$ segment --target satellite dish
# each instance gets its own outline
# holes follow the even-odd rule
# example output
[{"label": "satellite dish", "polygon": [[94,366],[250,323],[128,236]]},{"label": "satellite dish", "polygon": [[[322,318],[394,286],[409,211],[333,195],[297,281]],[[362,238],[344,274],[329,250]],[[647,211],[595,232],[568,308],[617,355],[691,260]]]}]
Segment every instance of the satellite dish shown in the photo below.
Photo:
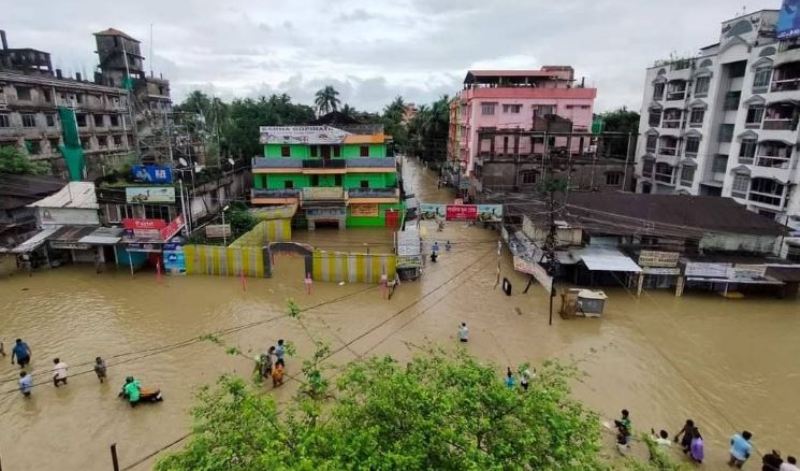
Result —
[{"label": "satellite dish", "polygon": [[233,166],[235,165],[235,161],[231,158],[228,158],[227,160],[230,165]]},{"label": "satellite dish", "polygon": [[180,165],[185,166],[183,167],[188,166],[188,162],[182,157],[178,158]]}]

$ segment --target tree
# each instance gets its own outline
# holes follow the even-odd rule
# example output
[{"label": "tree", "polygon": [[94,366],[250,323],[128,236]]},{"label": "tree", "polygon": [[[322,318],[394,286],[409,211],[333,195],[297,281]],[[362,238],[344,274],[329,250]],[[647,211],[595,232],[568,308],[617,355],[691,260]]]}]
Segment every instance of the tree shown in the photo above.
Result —
[{"label": "tree", "polygon": [[437,165],[445,161],[447,157],[447,145],[449,129],[450,105],[450,98],[445,94],[441,98],[429,106],[421,105],[416,115],[408,124],[408,153],[418,156],[422,159]]},{"label": "tree", "polygon": [[24,175],[44,175],[50,173],[51,169],[49,164],[45,162],[39,162],[31,160],[23,153],[15,147],[7,146],[0,146],[0,174],[4,173]]},{"label": "tree", "polygon": [[344,117],[352,119],[357,119],[357,110],[348,104],[345,104],[339,111]]},{"label": "tree", "polygon": [[338,97],[339,93],[332,85],[327,85],[322,89],[318,90],[316,93],[314,102],[317,108],[318,113],[320,116],[328,113],[332,111],[336,111],[340,102]]},{"label": "tree", "polygon": [[635,149],[640,119],[639,113],[633,111],[629,111],[624,107],[616,110],[599,114],[597,117],[603,120],[604,124],[604,132],[611,133],[622,133],[625,135],[610,135],[603,139],[602,155],[617,158],[624,160],[626,157],[628,149],[628,138],[627,134],[631,134],[631,152]]},{"label": "tree", "polygon": [[401,96],[397,96],[389,105],[385,106],[381,118],[384,125],[385,132],[393,137],[393,142],[395,146],[403,149],[407,148],[408,142],[408,130],[404,120],[406,108],[406,104]]},{"label": "tree", "polygon": [[546,470],[603,468],[599,459],[600,429],[598,417],[569,396],[568,380],[574,376],[575,370],[552,363],[544,365],[528,391],[506,389],[493,366],[481,364],[463,352],[451,357],[432,350],[404,365],[387,356],[350,364],[337,382],[335,394],[320,394],[327,384],[318,380],[320,354],[303,366],[308,386],[300,391],[286,411],[279,412],[273,397],[259,393],[240,379],[224,376],[215,388],[204,388],[198,396],[198,405],[193,409],[194,433],[186,448],[162,459],[155,468],[160,471],[192,470],[311,469],[529,469]]}]

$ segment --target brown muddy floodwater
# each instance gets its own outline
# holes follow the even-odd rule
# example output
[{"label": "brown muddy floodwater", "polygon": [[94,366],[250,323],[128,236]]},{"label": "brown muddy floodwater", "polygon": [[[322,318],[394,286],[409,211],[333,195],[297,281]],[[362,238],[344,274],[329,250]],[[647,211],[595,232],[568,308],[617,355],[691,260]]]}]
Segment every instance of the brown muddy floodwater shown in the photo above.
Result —
[{"label": "brown muddy floodwater", "polygon": [[[300,356],[310,354],[312,341],[296,321],[282,316],[287,298],[295,298],[302,307],[314,307],[303,314],[311,332],[329,341],[335,353],[328,361],[334,367],[365,355],[390,354],[402,359],[412,356],[419,345],[439,343],[453,347],[457,324],[466,320],[472,331],[468,349],[475,355],[497,363],[499,376],[506,366],[528,361],[535,365],[553,357],[576,361],[587,376],[575,384],[575,394],[607,419],[615,417],[623,407],[631,410],[635,430],[667,428],[672,434],[691,416],[700,426],[706,440],[707,469],[725,469],[726,440],[734,430],[749,429],[760,452],[773,448],[800,455],[800,366],[800,312],[797,302],[766,299],[727,300],[714,295],[690,292],[680,299],[661,291],[650,291],[637,300],[622,288],[610,290],[604,318],[547,323],[547,297],[539,286],[521,295],[526,279],[513,272],[507,252],[502,259],[502,272],[515,286],[511,298],[494,288],[497,233],[450,222],[441,234],[427,226],[427,237],[453,241],[454,249],[427,268],[421,281],[404,283],[390,301],[384,301],[374,286],[315,283],[311,296],[303,292],[301,258],[279,256],[275,279],[248,280],[246,292],[237,278],[168,277],[159,282],[152,273],[114,272],[96,275],[90,267],[68,267],[0,280],[0,335],[9,351],[13,338],[23,337],[32,348],[35,379],[46,384],[35,387],[30,401],[16,393],[17,368],[6,357],[0,366],[0,458],[5,469],[110,470],[109,445],[117,442],[123,468],[188,433],[193,393],[225,372],[249,375],[253,364],[245,357],[226,355],[226,346],[236,346],[253,357],[281,337],[296,344]],[[358,248],[368,241],[371,250],[390,249],[391,232],[378,230],[299,234],[297,238],[331,250]],[[165,402],[131,409],[115,395],[127,374],[162,388]],[[431,173],[409,162],[405,173],[415,181],[420,201],[449,201],[448,190],[437,190]],[[46,381],[55,355],[71,365],[69,386],[56,389]],[[109,359],[109,382],[101,385],[89,370],[96,355]],[[183,341],[220,330],[225,347],[206,341]],[[291,382],[271,394],[284,401],[294,392]],[[289,359],[288,372],[293,374],[300,359]],[[151,468],[152,458],[134,469]]]}]

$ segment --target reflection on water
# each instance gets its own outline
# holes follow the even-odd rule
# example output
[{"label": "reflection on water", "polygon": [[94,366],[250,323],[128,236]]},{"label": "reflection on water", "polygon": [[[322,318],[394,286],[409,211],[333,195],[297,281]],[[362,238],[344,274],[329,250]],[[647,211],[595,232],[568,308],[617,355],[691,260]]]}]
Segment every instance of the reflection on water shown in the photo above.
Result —
[{"label": "reflection on water", "polygon": [[[513,272],[507,254],[502,258],[501,271],[514,284],[511,298],[496,289],[496,233],[449,222],[442,233],[426,225],[427,239],[451,240],[454,248],[426,267],[422,280],[403,284],[390,302],[382,299],[378,290],[361,285],[314,284],[311,296],[304,294],[301,258],[282,255],[276,261],[276,277],[269,280],[248,279],[246,292],[237,278],[167,277],[159,282],[153,274],[116,272],[96,275],[90,267],[68,267],[35,274],[32,278],[17,276],[0,280],[0,335],[7,345],[18,335],[31,344],[36,381],[48,380],[53,357],[58,356],[71,365],[69,386],[55,390],[50,383],[34,388],[32,400],[23,400],[15,390],[18,369],[6,360],[0,367],[0,401],[0,419],[6,433],[0,434],[0,457],[8,469],[109,469],[108,445],[117,442],[123,466],[184,434],[190,422],[188,411],[194,391],[228,371],[249,376],[252,365],[246,358],[227,355],[224,348],[205,341],[179,342],[210,332],[240,326],[221,338],[253,357],[281,336],[295,343],[302,356],[312,349],[308,334],[283,315],[286,298],[295,298],[301,306],[320,306],[303,314],[310,331],[328,341],[336,353],[327,361],[336,366],[366,354],[390,354],[407,359],[418,346],[433,343],[455,346],[456,325],[465,320],[472,331],[469,351],[504,368],[527,360],[536,364],[552,357],[575,361],[589,375],[575,385],[577,395],[605,417],[614,417],[622,407],[630,409],[637,431],[665,428],[674,434],[687,416],[699,423],[708,446],[707,469],[718,469],[725,455],[727,437],[735,430],[750,429],[758,448],[798,453],[800,372],[798,368],[800,320],[797,303],[766,299],[727,300],[715,295],[692,293],[678,299],[666,291],[650,291],[638,299],[622,288],[610,290],[604,318],[563,321],[557,317],[552,328],[547,325],[547,297],[538,285],[521,294],[527,280]],[[298,233],[297,238],[325,248],[344,247],[353,251],[366,240],[371,248],[391,245],[391,232],[375,229]],[[126,374],[163,388],[165,403],[131,410],[115,396]],[[414,181],[420,201],[447,202],[453,198],[449,190],[436,190],[435,176],[413,164],[405,167],[406,176]],[[100,385],[88,364],[99,354],[109,360],[109,383]],[[293,393],[291,383],[273,394],[283,401]],[[289,360],[288,373],[296,374],[298,360]]]}]

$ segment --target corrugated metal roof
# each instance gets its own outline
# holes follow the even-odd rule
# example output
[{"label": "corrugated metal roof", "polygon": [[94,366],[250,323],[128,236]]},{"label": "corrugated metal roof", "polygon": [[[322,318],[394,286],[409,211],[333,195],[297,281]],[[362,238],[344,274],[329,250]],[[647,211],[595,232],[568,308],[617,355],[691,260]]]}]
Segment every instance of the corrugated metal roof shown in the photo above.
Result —
[{"label": "corrugated metal roof", "polygon": [[124,230],[121,228],[117,228],[99,227],[89,234],[81,238],[78,242],[93,245],[113,245],[117,243],[121,240],[121,236]]},{"label": "corrugated metal roof", "polygon": [[45,242],[52,235],[60,229],[56,227],[53,227],[42,230],[10,251],[14,253],[27,253],[33,251]]},{"label": "corrugated metal roof", "polygon": [[96,199],[95,186],[93,182],[69,182],[64,188],[52,195],[30,204],[29,207],[58,208],[93,209],[98,209],[99,207]]},{"label": "corrugated metal roof", "polygon": [[638,273],[642,271],[640,267],[630,258],[626,256],[617,250],[605,248],[601,249],[590,248],[586,248],[574,252],[590,271],[605,271],[628,272]]}]

